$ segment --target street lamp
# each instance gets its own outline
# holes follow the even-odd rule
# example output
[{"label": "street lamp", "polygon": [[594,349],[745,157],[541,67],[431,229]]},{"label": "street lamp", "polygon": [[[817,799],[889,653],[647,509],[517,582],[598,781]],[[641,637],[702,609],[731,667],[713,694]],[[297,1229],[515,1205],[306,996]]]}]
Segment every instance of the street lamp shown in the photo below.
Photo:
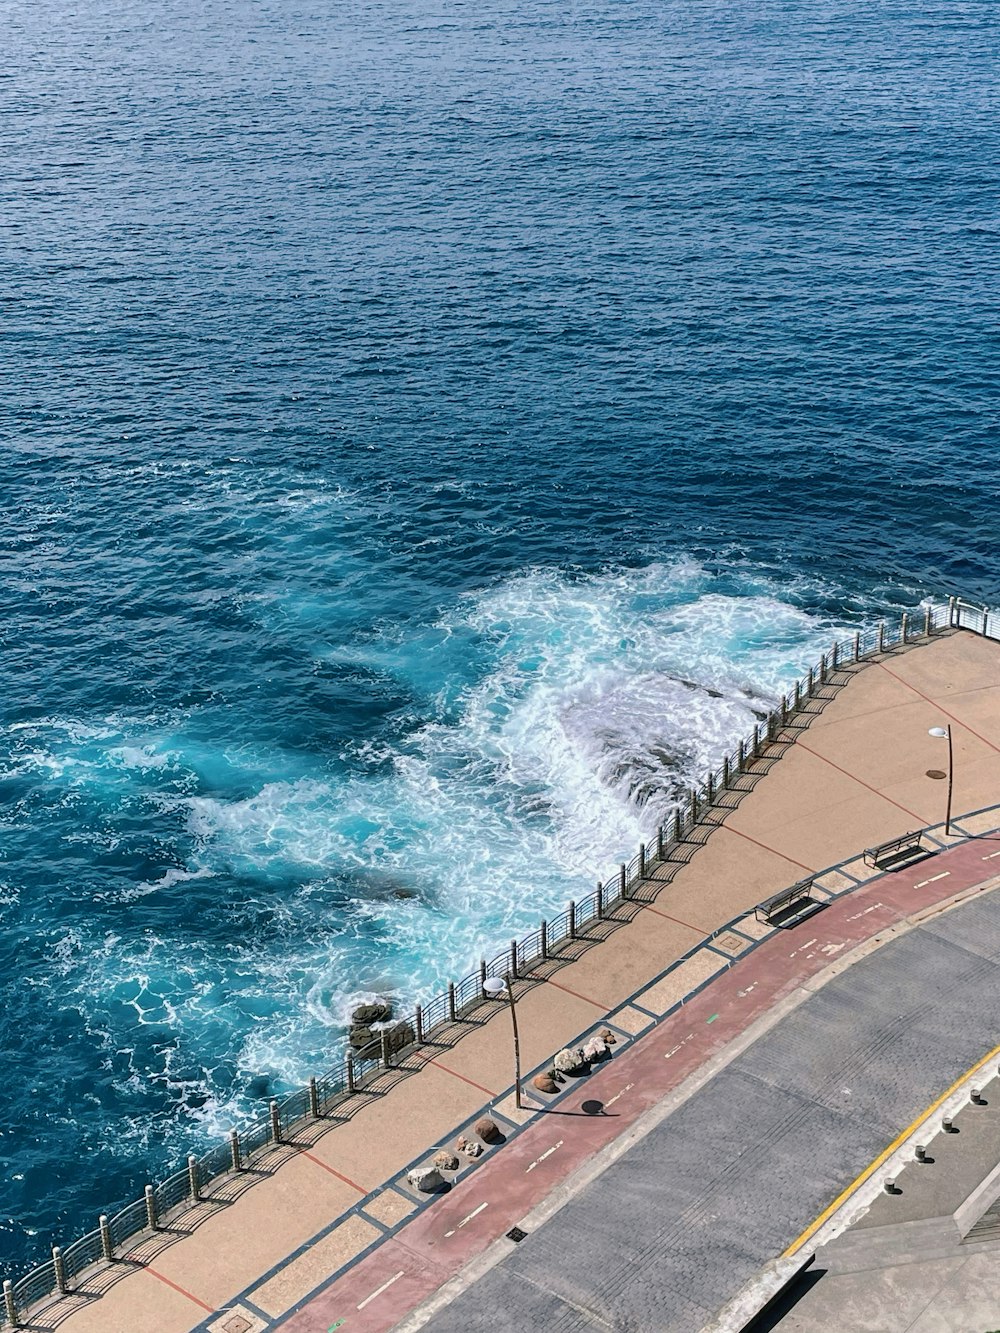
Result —
[{"label": "street lamp", "polygon": [[522,1109],[521,1094],[521,1077],[518,1028],[516,1014],[515,1000],[509,975],[505,978],[489,977],[483,983],[483,991],[489,998],[498,999],[502,998],[505,992],[509,1002],[513,1033],[515,1072],[515,1104],[518,1109]]},{"label": "street lamp", "polygon": [[948,782],[945,836],[950,836],[950,825],[952,805],[953,777],[953,759],[952,730],[950,722],[946,727],[936,726],[929,729],[929,736],[941,739],[948,739]]}]

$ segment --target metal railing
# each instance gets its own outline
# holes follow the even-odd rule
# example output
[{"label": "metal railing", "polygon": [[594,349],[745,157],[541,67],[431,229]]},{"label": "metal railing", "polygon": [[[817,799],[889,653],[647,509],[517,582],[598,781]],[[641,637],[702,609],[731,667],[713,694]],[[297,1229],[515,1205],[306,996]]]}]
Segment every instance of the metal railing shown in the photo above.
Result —
[{"label": "metal railing", "polygon": [[88,1268],[125,1258],[131,1241],[152,1235],[171,1215],[199,1200],[214,1180],[246,1168],[260,1153],[289,1138],[301,1123],[333,1115],[339,1105],[398,1062],[407,1049],[432,1040],[489,1003],[482,986],[487,977],[519,977],[581,935],[631,896],[655,864],[668,861],[713,805],[747,773],[797,714],[804,712],[839,669],[948,629],[966,629],[1000,640],[1000,614],[953,597],[947,604],[927,607],[913,618],[904,613],[898,625],[880,624],[835,644],[783,697],[777,707],[709,773],[687,793],[668,822],[612,878],[488,960],[407,1017],[387,1023],[368,1044],[285,1099],[271,1101],[267,1117],[239,1131],[232,1130],[228,1139],[155,1187],[147,1185],[143,1195],[64,1250],[53,1249],[52,1258],[15,1282],[3,1282],[3,1323],[18,1328],[29,1310],[43,1300],[65,1293]]}]

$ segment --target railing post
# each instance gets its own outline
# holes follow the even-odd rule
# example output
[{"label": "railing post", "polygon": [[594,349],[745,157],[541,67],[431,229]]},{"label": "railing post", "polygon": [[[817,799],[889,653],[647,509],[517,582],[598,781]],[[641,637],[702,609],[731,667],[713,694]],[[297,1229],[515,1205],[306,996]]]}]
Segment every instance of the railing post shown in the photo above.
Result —
[{"label": "railing post", "polygon": [[646,876],[646,848],[645,843],[640,843],[638,855],[638,879],[643,880]]},{"label": "railing post", "polygon": [[391,1045],[389,1032],[389,1028],[382,1028],[380,1034],[380,1057],[382,1065],[386,1069],[391,1068]]},{"label": "railing post", "polygon": [[814,668],[810,667],[808,674],[808,680],[807,693],[810,698],[813,696],[815,688],[815,677]]},{"label": "railing post", "polygon": [[949,627],[954,627],[956,597],[950,596],[948,602],[948,623]]},{"label": "railing post", "polygon": [[885,623],[880,621],[878,628],[878,652],[880,653],[884,652],[885,646]]},{"label": "railing post", "polygon": [[313,1075],[309,1081],[308,1089],[310,1110],[311,1117],[315,1120],[320,1119],[320,1113],[318,1087],[317,1078]]},{"label": "railing post", "polygon": [[346,1079],[348,1093],[353,1094],[356,1090],[356,1082],[353,1053],[348,1052],[346,1056]]},{"label": "railing post", "polygon": [[901,617],[901,641],[904,645],[907,643],[908,627],[908,614],[904,611]]},{"label": "railing post", "polygon": [[723,759],[722,772],[722,785],[723,789],[728,789],[730,782],[730,760],[727,754]]},{"label": "railing post", "polygon": [[661,823],[657,830],[657,859],[662,861],[664,854],[665,841],[664,834],[664,829]]},{"label": "railing post", "polygon": [[604,912],[603,883],[598,881],[596,892],[596,915],[598,919],[603,918]]},{"label": "railing post", "polygon": [[487,977],[487,966],[485,958],[481,958],[479,965],[479,976],[480,990],[483,991]]},{"label": "railing post", "polygon": [[675,809],[673,821],[673,840],[678,843],[681,841],[682,833],[682,821],[680,807]]},{"label": "railing post", "polygon": [[627,898],[627,866],[622,862],[619,872],[619,896],[623,901]]},{"label": "railing post", "polygon": [[697,788],[691,790],[690,805],[690,820],[693,827],[697,821],[699,812],[699,801]]},{"label": "railing post", "polygon": [[827,673],[827,659],[826,654],[822,654],[820,661],[819,674],[819,681],[821,685],[825,685]]},{"label": "railing post", "polygon": [[4,1306],[6,1317],[11,1326],[16,1328],[21,1326],[13,1294],[13,1286],[11,1280],[4,1280],[3,1285]]},{"label": "railing post", "polygon": [[571,940],[576,939],[576,905],[575,900],[571,900],[568,905],[567,913],[568,925],[568,935]]},{"label": "railing post", "polygon": [[415,1022],[416,1040],[419,1045],[424,1044],[423,1021],[422,1005],[417,1004],[414,1013]]},{"label": "railing post", "polygon": [[801,705],[801,684],[800,680],[796,680],[794,694],[794,702],[793,706],[795,711],[798,711]]},{"label": "railing post", "polygon": [[781,725],[783,728],[787,721],[788,711],[788,705],[787,694],[781,695],[780,708]]},{"label": "railing post", "polygon": [[144,1192],[144,1197],[147,1221],[147,1225],[150,1230],[158,1230],[158,1222],[155,1197],[152,1185],[146,1184]]},{"label": "railing post", "polygon": [[64,1265],[61,1250],[57,1245],[52,1248],[52,1260],[54,1280],[56,1290],[61,1294],[66,1294],[67,1290]]},{"label": "railing post", "polygon": [[189,1191],[190,1198],[194,1202],[198,1202],[200,1197],[198,1160],[195,1155],[190,1154],[187,1160]]},{"label": "railing post", "polygon": [[455,1022],[457,1017],[456,1010],[456,1004],[455,983],[450,981],[448,984],[448,1013],[449,1021]]},{"label": "railing post", "polygon": [[102,1257],[104,1261],[110,1263],[114,1261],[114,1251],[108,1217],[102,1214],[99,1218],[99,1230],[102,1253]]},{"label": "railing post", "polygon": [[231,1165],[233,1171],[240,1171],[242,1164],[240,1143],[238,1131],[234,1129],[230,1133],[229,1139],[230,1143]]},{"label": "railing post", "polygon": [[932,632],[932,609],[929,604],[925,609],[925,620],[924,633],[926,637],[930,637]]},{"label": "railing post", "polygon": [[837,671],[839,660],[839,644],[836,640],[832,646],[830,659],[832,670]]},{"label": "railing post", "polygon": [[542,920],[540,926],[539,934],[540,944],[540,956],[543,961],[548,960],[548,929],[546,920]]},{"label": "railing post", "polygon": [[860,661],[860,643],[861,639],[860,630],[854,633],[853,646],[853,657],[855,662]]},{"label": "railing post", "polygon": [[772,712],[768,714],[766,726],[766,737],[769,742],[774,740],[776,733],[776,715]]},{"label": "railing post", "polygon": [[707,802],[710,806],[714,799],[714,775],[710,770],[706,780],[706,788]]},{"label": "railing post", "polygon": [[511,941],[510,950],[510,978],[515,981],[519,975],[518,942],[516,938]]},{"label": "railing post", "polygon": [[271,1143],[278,1146],[281,1142],[281,1131],[280,1112],[277,1100],[272,1099],[269,1106],[270,1118]]}]

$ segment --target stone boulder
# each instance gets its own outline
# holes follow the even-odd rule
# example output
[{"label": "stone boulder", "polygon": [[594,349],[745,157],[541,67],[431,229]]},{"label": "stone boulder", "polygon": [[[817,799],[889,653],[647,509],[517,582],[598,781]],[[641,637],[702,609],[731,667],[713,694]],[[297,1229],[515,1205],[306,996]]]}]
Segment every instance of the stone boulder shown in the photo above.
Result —
[{"label": "stone boulder", "polygon": [[388,1031],[388,1036],[390,1051],[394,1053],[415,1042],[416,1034],[409,1023],[401,1021],[393,1025]]},{"label": "stone boulder", "polygon": [[440,1172],[435,1165],[414,1168],[410,1170],[407,1177],[409,1184],[418,1191],[431,1193],[441,1188],[445,1182]]},{"label": "stone boulder", "polygon": [[604,1028],[599,1035],[606,1045],[611,1046],[617,1044],[617,1037],[615,1033],[608,1028]]},{"label": "stone boulder", "polygon": [[587,1061],[579,1048],[565,1048],[557,1053],[553,1062],[556,1070],[562,1074],[572,1075],[585,1072],[587,1068]]},{"label": "stone boulder", "polygon": [[449,1150],[443,1149],[436,1152],[432,1160],[434,1167],[441,1171],[457,1171],[460,1166],[459,1158]]},{"label": "stone boulder", "polygon": [[493,1120],[488,1117],[483,1117],[475,1123],[475,1132],[485,1143],[490,1144],[499,1142],[501,1138],[501,1133],[498,1127]]},{"label": "stone boulder", "polygon": [[464,1155],[471,1159],[475,1159],[482,1154],[483,1150],[482,1144],[476,1140],[467,1140],[461,1136],[457,1142],[457,1149]]},{"label": "stone boulder", "polygon": [[609,1047],[601,1037],[593,1037],[582,1049],[582,1054],[588,1063],[600,1062],[606,1059],[610,1054]]},{"label": "stone boulder", "polygon": [[[368,1046],[376,1041],[378,1034],[366,1025],[356,1025],[351,1028],[349,1035],[349,1043],[354,1050],[360,1050]],[[371,1054],[375,1054],[374,1049]]]},{"label": "stone boulder", "polygon": [[392,1016],[392,1004],[388,1001],[378,1001],[370,1003],[361,1004],[354,1009],[351,1017],[352,1025],[356,1026],[361,1025],[369,1026],[374,1023],[387,1022]]},{"label": "stone boulder", "polygon": [[533,1077],[532,1084],[534,1088],[544,1093],[551,1094],[557,1092],[557,1085],[550,1072],[541,1072]]}]

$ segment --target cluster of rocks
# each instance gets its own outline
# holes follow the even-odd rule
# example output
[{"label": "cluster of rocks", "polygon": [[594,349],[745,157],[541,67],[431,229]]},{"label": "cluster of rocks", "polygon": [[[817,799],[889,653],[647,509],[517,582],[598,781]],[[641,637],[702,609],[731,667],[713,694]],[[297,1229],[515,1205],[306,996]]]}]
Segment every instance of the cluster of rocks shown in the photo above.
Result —
[{"label": "cluster of rocks", "polygon": [[376,1054],[375,1047],[381,1052],[383,1032],[387,1032],[389,1052],[394,1054],[415,1041],[415,1034],[410,1024],[402,1021],[389,1025],[393,1015],[392,1001],[381,1000],[357,1006],[352,1012],[348,1041],[353,1050],[360,1051],[372,1045],[372,1055]]},{"label": "cluster of rocks", "polygon": [[557,1053],[553,1060],[552,1068],[541,1072],[532,1078],[532,1085],[536,1090],[549,1094],[555,1093],[568,1076],[573,1077],[587,1073],[594,1064],[609,1058],[611,1045],[616,1044],[617,1038],[610,1029],[605,1029],[581,1047],[565,1048]]},{"label": "cluster of rocks", "polygon": [[408,1172],[407,1179],[411,1187],[422,1192],[432,1193],[444,1187],[447,1178],[445,1174],[458,1171],[461,1164],[459,1154],[473,1160],[483,1153],[483,1143],[492,1144],[500,1141],[502,1137],[500,1129],[490,1117],[484,1117],[476,1122],[475,1129],[478,1139],[461,1137],[457,1140],[455,1153],[448,1149],[441,1149],[436,1152],[430,1164],[417,1167]]}]

